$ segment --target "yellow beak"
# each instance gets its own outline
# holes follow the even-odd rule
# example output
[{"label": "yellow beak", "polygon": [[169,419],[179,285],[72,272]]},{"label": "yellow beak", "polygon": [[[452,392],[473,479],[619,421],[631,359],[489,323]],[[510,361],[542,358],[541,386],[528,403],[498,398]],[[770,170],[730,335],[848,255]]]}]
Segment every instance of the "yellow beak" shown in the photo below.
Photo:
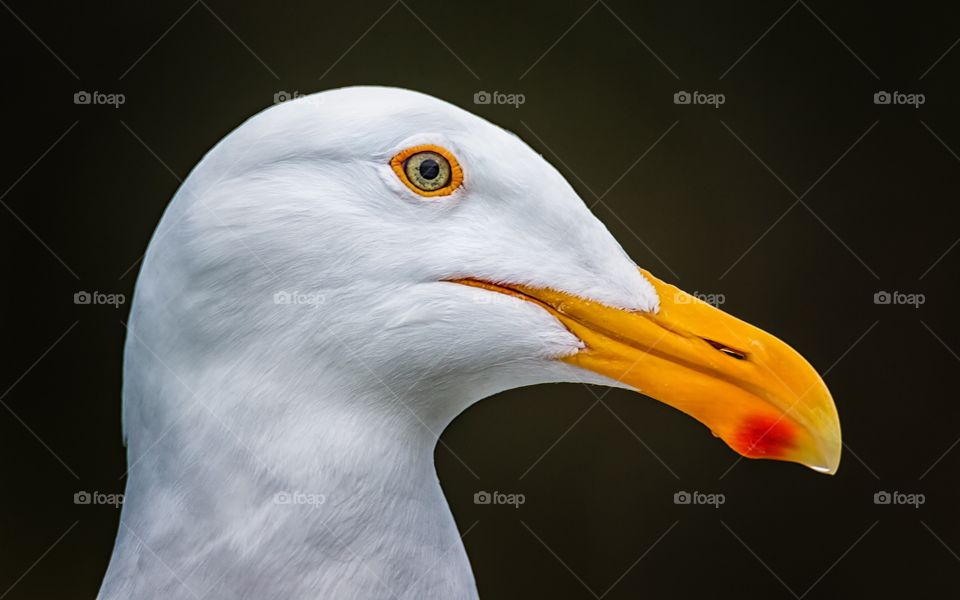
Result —
[{"label": "yellow beak", "polygon": [[534,302],[550,312],[586,344],[584,349],[561,360],[621,382],[680,410],[706,425],[735,451],[746,457],[796,461],[823,473],[835,474],[840,460],[841,439],[838,415],[830,393],[819,375],[803,357],[779,339],[716,308],[641,270],[642,275],[652,283],[659,296],[659,309],[656,313],[634,312],[611,307],[553,290],[494,284],[473,280],[458,280],[462,283],[511,295]]}]

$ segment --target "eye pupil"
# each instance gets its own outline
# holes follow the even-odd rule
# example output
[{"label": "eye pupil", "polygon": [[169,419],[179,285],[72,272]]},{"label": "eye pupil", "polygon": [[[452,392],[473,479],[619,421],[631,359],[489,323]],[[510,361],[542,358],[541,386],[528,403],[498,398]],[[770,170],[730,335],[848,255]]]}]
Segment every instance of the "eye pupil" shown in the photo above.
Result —
[{"label": "eye pupil", "polygon": [[419,166],[419,172],[422,177],[427,180],[433,180],[440,174],[440,166],[434,159],[425,159]]}]

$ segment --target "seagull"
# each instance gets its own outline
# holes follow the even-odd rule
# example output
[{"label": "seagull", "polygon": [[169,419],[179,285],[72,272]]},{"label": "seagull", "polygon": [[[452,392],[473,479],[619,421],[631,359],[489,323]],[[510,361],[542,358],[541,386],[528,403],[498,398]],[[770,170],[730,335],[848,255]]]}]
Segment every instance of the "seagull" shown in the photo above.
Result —
[{"label": "seagull", "polygon": [[477,599],[478,591],[463,543],[438,481],[433,456],[440,433],[472,403],[507,389],[552,382],[581,382],[627,388],[691,415],[742,456],[792,461],[831,475],[838,467],[842,445],[838,415],[829,391],[811,365],[784,342],[661,280],[635,264],[559,172],[517,136],[467,111],[422,93],[388,87],[348,87],[276,104],[237,127],[202,158],[175,194],[149,243],[135,289],[124,352],[123,422],[129,472],[116,541],[99,599]]}]

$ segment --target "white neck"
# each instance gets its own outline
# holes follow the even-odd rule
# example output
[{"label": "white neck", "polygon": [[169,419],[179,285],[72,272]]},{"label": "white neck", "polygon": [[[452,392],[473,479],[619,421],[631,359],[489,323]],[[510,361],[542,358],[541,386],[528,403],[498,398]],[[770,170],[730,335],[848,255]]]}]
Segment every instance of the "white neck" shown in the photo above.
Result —
[{"label": "white neck", "polygon": [[[132,333],[127,355],[128,371],[137,367],[154,375],[126,382],[127,411],[132,397],[141,397],[138,411],[152,420],[135,437],[128,429],[130,474],[118,538],[99,599],[236,598],[419,598],[476,599],[477,593],[467,557],[432,463],[436,436],[415,413],[418,403],[414,396],[397,397],[385,388],[379,398],[367,392],[348,395],[329,373],[318,397],[306,399],[285,371],[274,376],[277,385],[248,390],[227,370],[193,370],[189,364],[173,365],[141,347]],[[272,404],[273,412],[256,415],[262,426],[253,431],[243,410],[253,401]],[[426,418],[438,434],[451,416]],[[303,406],[324,406],[306,415]],[[149,405],[165,407],[151,415]],[[151,395],[165,394],[162,402]]]}]

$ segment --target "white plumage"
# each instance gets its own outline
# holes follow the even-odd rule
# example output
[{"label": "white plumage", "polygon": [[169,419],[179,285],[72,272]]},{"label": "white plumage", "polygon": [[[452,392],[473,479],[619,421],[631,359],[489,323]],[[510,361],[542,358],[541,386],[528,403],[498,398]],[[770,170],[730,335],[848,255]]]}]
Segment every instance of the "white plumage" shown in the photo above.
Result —
[{"label": "white plumage", "polygon": [[[309,599],[324,598],[476,598],[470,566],[434,472],[433,452],[439,432],[469,404],[502,390],[535,383],[580,380],[620,386],[610,379],[554,360],[579,351],[584,344],[548,312],[530,302],[444,281],[464,277],[549,287],[625,309],[655,312],[659,300],[652,286],[558,172],[516,136],[458,108],[425,95],[397,89],[362,87],[336,90],[277,105],[250,119],[220,142],[195,168],[167,209],[149,247],[136,288],[125,354],[124,423],[131,471],[115,550],[99,597],[103,600],[191,598]],[[400,149],[422,143],[441,145],[457,155],[464,171],[464,185],[449,197],[425,200],[404,187],[387,163]],[[277,499],[296,492],[312,502],[279,504]]]}]

